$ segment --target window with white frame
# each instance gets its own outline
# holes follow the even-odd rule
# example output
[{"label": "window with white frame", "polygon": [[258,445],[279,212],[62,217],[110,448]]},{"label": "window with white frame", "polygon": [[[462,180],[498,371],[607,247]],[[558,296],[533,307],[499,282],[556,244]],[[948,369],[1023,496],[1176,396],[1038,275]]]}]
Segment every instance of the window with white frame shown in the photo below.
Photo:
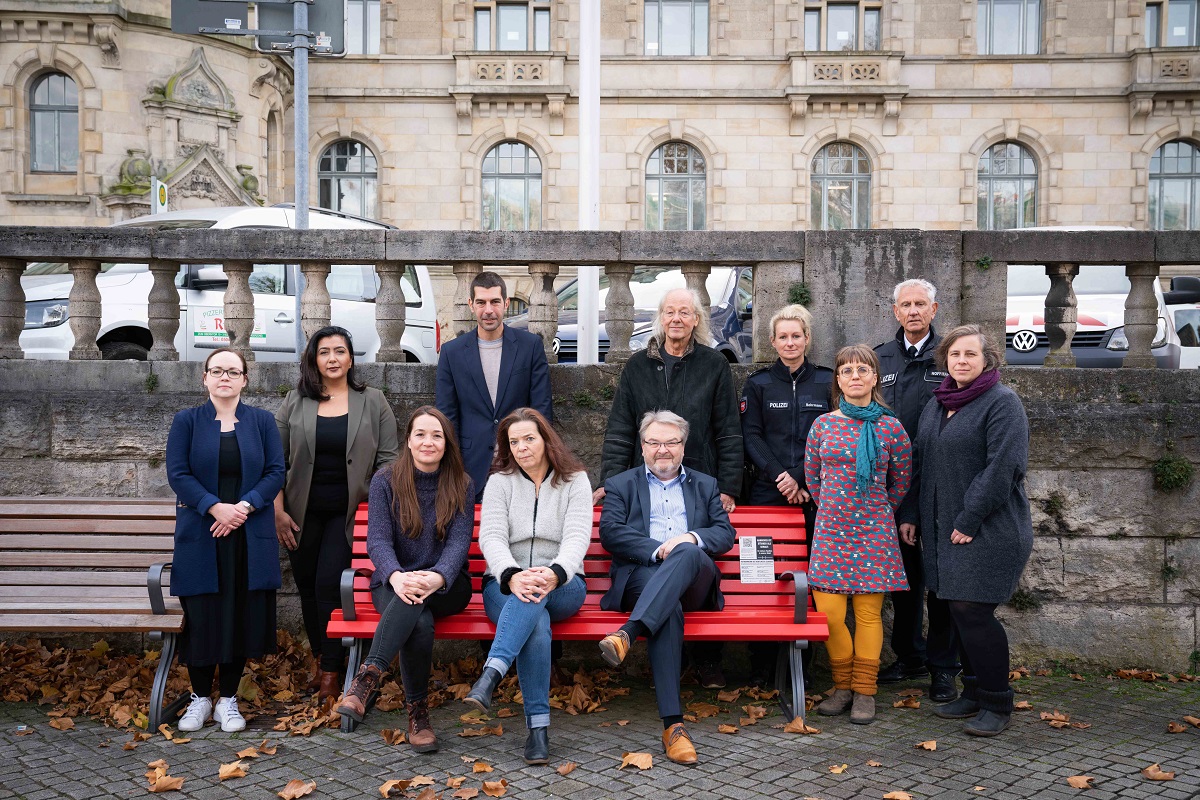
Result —
[{"label": "window with white frame", "polygon": [[704,157],[699,150],[684,142],[667,142],[655,149],[646,164],[646,229],[653,231],[671,231],[704,230],[706,226],[706,165]]},{"label": "window with white frame", "polygon": [[977,30],[978,52],[982,55],[1026,55],[1039,53],[1041,48],[1041,0],[977,0]]},{"label": "window with white frame", "polygon": [[504,141],[489,150],[483,161],[481,185],[482,193],[481,226],[483,230],[539,230],[541,226],[542,166],[539,156],[531,147],[519,141]]},{"label": "window with white frame", "polygon": [[1156,151],[1151,159],[1149,173],[1149,215],[1151,227],[1157,230],[1200,230],[1200,148],[1188,141],[1176,140],[1165,144]]},{"label": "window with white frame", "polygon": [[871,166],[868,158],[861,148],[849,142],[834,142],[822,148],[813,159],[811,170],[811,182],[812,230],[866,229],[870,227]]},{"label": "window with white frame", "polygon": [[549,51],[551,13],[549,0],[532,0],[528,2],[475,2],[474,10],[475,50],[515,51]]},{"label": "window with white frame", "polygon": [[881,32],[882,0],[860,0],[856,2],[837,2],[833,0],[806,0],[804,15],[805,50],[810,52],[825,51],[875,51],[881,48]]},{"label": "window with white frame", "polygon": [[1146,3],[1145,30],[1145,42],[1147,47],[1179,47],[1196,46],[1200,41],[1198,34],[1198,19],[1200,12],[1198,0],[1160,0]]},{"label": "window with white frame", "polygon": [[709,0],[645,0],[644,30],[645,50],[646,55],[668,56],[708,56],[709,20]]},{"label": "window with white frame", "polygon": [[323,151],[318,164],[319,207],[349,213],[374,219],[378,218],[378,174],[376,157],[366,145],[354,140],[342,140],[332,144]]},{"label": "window with white frame", "polygon": [[72,78],[60,72],[51,72],[38,76],[31,85],[29,95],[30,125],[30,167],[33,172],[74,173],[77,169],[79,149],[78,93],[76,84]]},{"label": "window with white frame", "polygon": [[1000,230],[1036,226],[1038,168],[1035,159],[1028,149],[1015,142],[1000,142],[988,148],[980,159],[977,176],[977,221],[979,230]]},{"label": "window with white frame", "polygon": [[380,50],[380,0],[345,0],[345,15],[346,23],[345,38],[346,52],[351,55],[366,54],[378,54]]}]

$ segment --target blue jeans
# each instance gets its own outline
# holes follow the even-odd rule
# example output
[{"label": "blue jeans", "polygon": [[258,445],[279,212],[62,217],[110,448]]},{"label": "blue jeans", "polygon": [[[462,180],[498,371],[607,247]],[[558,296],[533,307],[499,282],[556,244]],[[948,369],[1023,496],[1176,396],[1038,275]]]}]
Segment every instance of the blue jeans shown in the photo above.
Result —
[{"label": "blue jeans", "polygon": [[555,589],[539,603],[525,602],[512,595],[503,595],[498,581],[488,581],[482,591],[487,616],[496,624],[496,633],[485,665],[505,675],[515,659],[523,699],[527,728],[548,727],[550,720],[549,696],[551,664],[551,622],[565,619],[575,614],[581,607],[586,596],[586,584],[581,576],[576,575],[566,584]]}]

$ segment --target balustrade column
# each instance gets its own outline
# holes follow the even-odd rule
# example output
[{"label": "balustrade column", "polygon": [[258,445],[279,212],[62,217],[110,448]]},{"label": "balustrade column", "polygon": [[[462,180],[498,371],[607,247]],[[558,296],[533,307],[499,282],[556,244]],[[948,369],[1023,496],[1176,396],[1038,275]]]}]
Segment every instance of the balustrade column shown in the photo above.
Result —
[{"label": "balustrade column", "polygon": [[73,277],[73,284],[69,296],[69,322],[75,343],[69,352],[69,360],[97,360],[102,357],[96,342],[101,323],[101,298],[96,281],[101,265],[100,261],[92,259],[70,259],[67,266]]},{"label": "balustrade column", "polygon": [[700,262],[686,262],[681,266],[681,271],[685,278],[687,287],[696,291],[700,296],[702,306],[706,309],[711,309],[711,300],[707,291],[706,282],[710,272],[710,265]]},{"label": "balustrade column", "polygon": [[251,338],[255,324],[255,312],[253,295],[249,285],[249,277],[253,268],[253,263],[249,261],[237,260],[223,262],[223,269],[228,281],[224,296],[224,326],[229,339],[229,347],[240,353],[247,362],[255,360],[251,345]]},{"label": "balustrade column", "polygon": [[634,269],[633,263],[606,263],[604,270],[609,282],[605,311],[606,315],[606,330],[609,341],[609,347],[604,359],[607,365],[623,366],[631,356],[630,340],[634,327],[634,300],[630,287],[630,282]]},{"label": "balustrade column", "polygon": [[302,261],[300,267],[305,280],[305,288],[301,298],[301,324],[305,343],[317,331],[330,325],[331,311],[331,302],[327,286],[327,280],[331,267],[330,262],[320,261]]},{"label": "balustrade column", "polygon": [[398,262],[377,262],[375,266],[380,279],[380,287],[375,301],[376,323],[380,346],[375,360],[381,362],[404,362],[406,358],[401,343],[406,324],[406,302],[403,290],[402,277],[405,273],[406,265]]},{"label": "balustrade column", "polygon": [[1077,301],[1073,286],[1073,279],[1078,275],[1079,265],[1071,263],[1046,264],[1046,271],[1052,283],[1045,302],[1045,329],[1049,342],[1049,351],[1044,361],[1045,367],[1076,367],[1076,360],[1071,350],[1071,344],[1077,328]]},{"label": "balustrade column", "polygon": [[536,262],[528,264],[528,271],[534,282],[534,288],[530,296],[529,319],[529,330],[541,337],[547,361],[552,364],[558,362],[558,353],[554,346],[558,325],[558,312],[557,297],[554,291],[554,281],[559,271],[559,265],[545,262]]},{"label": "balustrade column", "polygon": [[458,281],[455,293],[452,339],[475,328],[477,323],[470,307],[470,286],[475,277],[482,271],[482,264],[478,262],[460,262],[453,265],[452,270]]},{"label": "balustrade column", "polygon": [[1157,363],[1150,349],[1156,333],[1158,316],[1158,303],[1153,284],[1159,279],[1160,266],[1151,262],[1126,265],[1126,273],[1131,285],[1125,304],[1124,329],[1129,348],[1127,355],[1123,358],[1122,366],[1132,368],[1157,368]]},{"label": "balustrade column", "polygon": [[0,259],[0,359],[21,359],[25,356],[18,341],[25,322],[25,296],[20,280],[26,265],[25,260],[15,259]]},{"label": "balustrade column", "polygon": [[177,262],[158,259],[152,259],[148,265],[153,277],[153,284],[148,296],[148,323],[153,339],[153,345],[148,358],[153,361],[179,361],[179,355],[174,342],[180,323],[180,313],[179,292],[174,281],[180,270]]}]

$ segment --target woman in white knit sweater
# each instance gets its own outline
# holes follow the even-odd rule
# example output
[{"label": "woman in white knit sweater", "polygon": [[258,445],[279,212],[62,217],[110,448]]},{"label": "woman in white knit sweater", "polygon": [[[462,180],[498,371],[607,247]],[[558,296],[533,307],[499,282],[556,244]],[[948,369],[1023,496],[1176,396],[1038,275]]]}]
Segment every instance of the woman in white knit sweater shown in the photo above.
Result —
[{"label": "woman in white knit sweater", "polygon": [[531,408],[519,408],[504,418],[498,427],[496,453],[482,501],[479,544],[487,563],[482,592],[487,614],[497,627],[482,675],[463,701],[487,711],[496,687],[515,659],[529,733],[523,754],[527,764],[545,764],[549,762],[548,740],[551,657],[551,622],[568,618],[578,612],[587,594],[581,567],[590,542],[593,513],[590,482],[583,464],[574,456],[543,415]]}]

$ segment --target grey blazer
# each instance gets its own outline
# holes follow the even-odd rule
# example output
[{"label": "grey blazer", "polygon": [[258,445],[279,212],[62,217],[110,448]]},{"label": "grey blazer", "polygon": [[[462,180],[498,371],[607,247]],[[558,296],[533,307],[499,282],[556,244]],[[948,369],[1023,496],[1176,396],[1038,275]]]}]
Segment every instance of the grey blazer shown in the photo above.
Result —
[{"label": "grey blazer", "polygon": [[[347,542],[352,541],[354,518],[358,505],[368,497],[371,479],[377,470],[398,459],[398,429],[394,413],[384,394],[378,389],[367,387],[361,392],[350,390],[348,397],[347,454],[347,472],[350,503],[347,514],[346,531]],[[296,389],[288,393],[275,418],[282,441],[287,471],[284,493],[284,508],[300,528],[297,540],[304,534],[304,521],[314,466],[316,430],[319,401],[302,396]]]}]

